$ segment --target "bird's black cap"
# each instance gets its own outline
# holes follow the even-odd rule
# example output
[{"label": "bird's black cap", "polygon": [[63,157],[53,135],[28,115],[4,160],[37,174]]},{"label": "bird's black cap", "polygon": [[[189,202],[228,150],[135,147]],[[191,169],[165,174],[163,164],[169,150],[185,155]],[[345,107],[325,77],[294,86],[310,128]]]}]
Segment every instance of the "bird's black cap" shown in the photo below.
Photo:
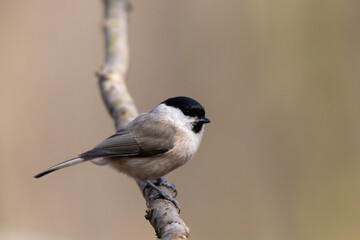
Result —
[{"label": "bird's black cap", "polygon": [[202,105],[193,99],[192,99],[188,97],[180,96],[178,97],[170,98],[162,102],[168,106],[171,106],[180,109],[183,113],[184,115],[192,117],[197,117],[200,119],[204,117],[205,115],[205,111]]}]

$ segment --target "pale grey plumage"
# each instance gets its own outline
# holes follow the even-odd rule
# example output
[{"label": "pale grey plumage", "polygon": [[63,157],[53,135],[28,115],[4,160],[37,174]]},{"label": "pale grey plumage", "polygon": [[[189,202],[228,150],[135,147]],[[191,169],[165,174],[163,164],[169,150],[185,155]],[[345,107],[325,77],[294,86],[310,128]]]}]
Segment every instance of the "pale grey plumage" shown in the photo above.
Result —
[{"label": "pale grey plumage", "polygon": [[[181,108],[174,107],[173,105],[167,106],[166,101],[158,106],[151,112],[142,114],[132,121],[124,128],[119,130],[114,134],[96,146],[91,150],[81,154],[76,158],[64,162],[54,166],[43,172],[35,176],[35,178],[41,177],[51,172],[79,163],[90,160],[95,163],[103,165],[108,164],[114,168],[134,178],[142,180],[149,180],[161,177],[190,160],[197,150],[203,134],[203,124],[210,121],[203,115],[205,110],[199,111],[199,107],[203,107],[196,102],[196,111],[200,112],[200,116],[183,115],[189,111],[189,103],[183,101],[195,101],[191,99],[185,99],[181,98],[172,98],[170,103],[174,105],[174,99],[181,102]],[[194,124],[199,125],[194,130]],[[184,111],[183,107],[186,107],[186,111]]]},{"label": "pale grey plumage", "polygon": [[43,172],[36,175],[35,177],[38,178],[54,171],[80,163],[89,160],[104,158],[108,160],[111,158],[115,158],[120,161],[119,157],[142,158],[165,153],[173,148],[175,140],[175,135],[176,131],[174,127],[166,128],[161,127],[162,123],[156,117],[151,114],[141,114],[125,128],[119,130],[113,135],[106,139],[91,150],[81,154],[76,158],[63,162],[54,166]]},{"label": "pale grey plumage", "polygon": [[163,128],[163,123],[152,114],[141,114],[125,128],[120,130],[115,134],[102,142],[91,150],[80,155],[80,157],[86,160],[103,157],[145,157],[164,153],[173,148],[176,131],[174,127]]}]

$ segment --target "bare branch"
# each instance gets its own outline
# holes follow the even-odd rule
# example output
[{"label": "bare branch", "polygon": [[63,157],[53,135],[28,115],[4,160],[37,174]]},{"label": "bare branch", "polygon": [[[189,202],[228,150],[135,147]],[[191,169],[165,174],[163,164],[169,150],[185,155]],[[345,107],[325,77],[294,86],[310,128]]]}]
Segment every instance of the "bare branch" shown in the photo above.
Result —
[{"label": "bare branch", "polygon": [[114,119],[116,128],[118,129],[125,125],[136,117],[138,113],[133,101],[127,89],[125,82],[125,78],[128,70],[129,60],[128,31],[128,17],[129,3],[125,0],[103,0],[104,4],[105,14],[104,26],[105,44],[106,56],[104,65],[99,73],[99,82],[103,99],[110,113]]},{"label": "bare branch", "polygon": [[[103,0],[105,13],[104,28],[106,56],[104,65],[98,74],[100,87],[103,99],[109,112],[114,119],[116,128],[118,129],[126,125],[138,115],[138,112],[131,96],[127,89],[125,81],[128,69],[129,61],[128,28],[128,14],[130,7],[128,0]],[[176,207],[169,201],[162,199],[155,199],[151,197],[157,193],[154,189],[147,188],[146,183],[136,180],[144,196],[148,208],[146,217],[150,222],[154,228],[158,237],[164,240],[177,239],[187,239],[189,235],[189,229],[180,217]],[[159,187],[168,194],[173,194],[171,189],[164,186]]]}]

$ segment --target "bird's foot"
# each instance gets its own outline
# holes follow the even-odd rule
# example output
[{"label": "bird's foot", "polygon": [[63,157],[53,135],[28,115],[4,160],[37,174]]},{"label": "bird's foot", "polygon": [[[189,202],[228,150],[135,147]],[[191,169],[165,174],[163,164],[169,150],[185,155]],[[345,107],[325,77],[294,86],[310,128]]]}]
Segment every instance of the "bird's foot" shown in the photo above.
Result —
[{"label": "bird's foot", "polygon": [[177,195],[177,190],[174,184],[170,182],[166,181],[164,177],[160,177],[162,178],[158,178],[157,181],[156,185],[159,186],[163,186],[167,187],[171,189],[173,193],[173,197],[176,197]]},{"label": "bird's foot", "polygon": [[162,190],[150,181],[147,181],[147,184],[157,190],[158,194],[152,195],[150,196],[151,200],[159,199],[160,198],[165,199],[173,203],[178,210],[178,213],[180,213],[180,207],[178,203],[175,199],[175,198],[169,195]]},{"label": "bird's foot", "polygon": [[174,198],[171,196],[162,191],[158,191],[158,194],[154,195],[151,196],[152,199],[157,199],[162,198],[160,199],[165,199],[173,203],[178,210],[178,212],[179,214],[181,210],[179,205],[175,198]]}]

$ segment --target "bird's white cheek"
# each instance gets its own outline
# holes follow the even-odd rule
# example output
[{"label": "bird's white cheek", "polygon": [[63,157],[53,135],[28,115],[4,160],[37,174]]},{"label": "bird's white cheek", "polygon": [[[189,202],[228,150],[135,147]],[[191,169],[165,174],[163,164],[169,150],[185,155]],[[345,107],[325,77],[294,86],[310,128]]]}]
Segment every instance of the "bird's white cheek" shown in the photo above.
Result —
[{"label": "bird's white cheek", "polygon": [[198,133],[195,133],[191,131],[190,135],[189,148],[189,154],[194,155],[199,147],[199,145],[200,145],[203,133],[203,130]]}]

